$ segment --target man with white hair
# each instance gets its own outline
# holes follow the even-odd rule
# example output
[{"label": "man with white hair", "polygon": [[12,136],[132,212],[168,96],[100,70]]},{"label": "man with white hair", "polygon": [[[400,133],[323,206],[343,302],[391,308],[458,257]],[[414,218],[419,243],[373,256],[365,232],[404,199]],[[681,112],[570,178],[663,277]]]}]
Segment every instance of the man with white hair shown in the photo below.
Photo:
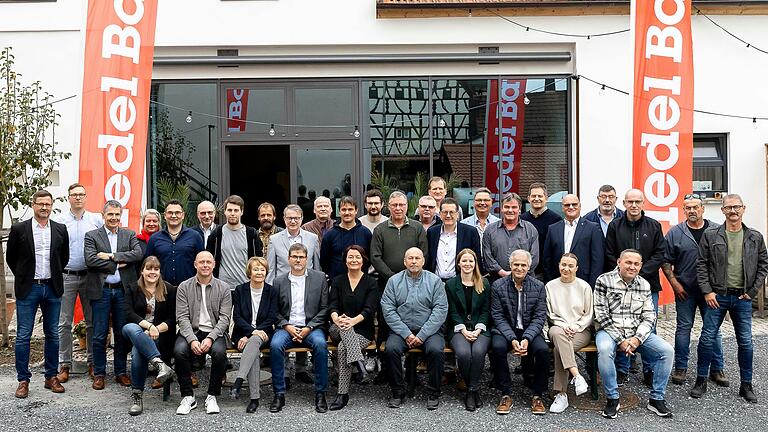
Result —
[{"label": "man with white hair", "polygon": [[[321,196],[314,200],[314,209],[315,219],[307,222],[301,226],[302,229],[315,234],[318,238],[320,244],[322,244],[323,236],[327,232],[333,228],[334,222],[331,217],[332,209],[331,202],[329,198]],[[319,268],[315,270],[320,270]]]},{"label": "man with white hair", "polygon": [[196,231],[202,236],[204,245],[206,245],[210,235],[216,228],[215,220],[216,212],[215,205],[210,201],[201,201],[197,207],[197,216],[200,224],[192,228],[192,229]]}]

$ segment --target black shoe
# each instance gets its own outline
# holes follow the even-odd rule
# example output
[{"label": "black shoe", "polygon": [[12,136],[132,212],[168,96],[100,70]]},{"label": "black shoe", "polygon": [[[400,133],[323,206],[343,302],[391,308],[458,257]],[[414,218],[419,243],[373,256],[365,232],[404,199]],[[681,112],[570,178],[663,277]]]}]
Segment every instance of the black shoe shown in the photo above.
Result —
[{"label": "black shoe", "polygon": [[712,381],[717,385],[723,387],[729,387],[730,383],[722,370],[718,371],[711,371],[709,378]]},{"label": "black shoe", "polygon": [[755,394],[751,383],[747,382],[742,382],[739,391],[739,396],[743,398],[748,402],[757,404],[758,400]]},{"label": "black shoe", "polygon": [[258,409],[259,405],[259,399],[251,399],[246,409],[246,413],[253,413]]},{"label": "black shoe", "polygon": [[334,411],[343,409],[348,403],[349,399],[349,395],[347,394],[337,394],[336,398],[335,399],[331,404],[329,407],[329,410]]},{"label": "black shoe", "polygon": [[621,372],[617,372],[617,383],[618,387],[623,387],[628,381],[628,374],[626,373]]},{"label": "black shoe", "polygon": [[707,389],[707,377],[697,377],[694,387],[690,391],[690,396],[694,398],[700,398],[706,393]]},{"label": "black shoe", "polygon": [[605,407],[601,413],[603,417],[611,419],[615,419],[617,417],[618,411],[620,407],[619,399],[607,399]]},{"label": "black shoe", "polygon": [[272,403],[270,404],[269,411],[273,413],[275,413],[280,412],[285,405],[285,396],[282,394],[276,394],[273,399]]},{"label": "black shoe", "polygon": [[472,412],[476,410],[475,402],[474,397],[474,392],[467,391],[464,398],[465,409],[468,411]]},{"label": "black shoe", "polygon": [[240,399],[239,398],[242,386],[244,380],[241,378],[237,378],[232,385],[232,386],[229,393],[229,397],[234,400]]},{"label": "black shoe", "polygon": [[672,412],[668,409],[664,400],[658,400],[650,399],[647,405],[647,409],[653,412],[658,416],[663,417],[672,417]]},{"label": "black shoe", "polygon": [[319,413],[324,413],[328,411],[328,406],[325,395],[325,392],[317,392],[315,398],[315,411]]},{"label": "black shoe", "polygon": [[648,388],[652,388],[654,375],[653,371],[648,371],[650,372],[643,372],[643,379],[644,385]]},{"label": "black shoe", "polygon": [[404,396],[395,395],[389,399],[387,404],[389,408],[400,408],[403,403],[405,398]]},{"label": "black shoe", "polygon": [[428,395],[427,402],[427,409],[430,410],[436,410],[438,407],[440,403],[439,398],[439,396],[435,395]]},{"label": "black shoe", "polygon": [[475,408],[478,409],[482,407],[483,405],[480,395],[478,391],[473,391],[474,398],[475,404]]},{"label": "black shoe", "polygon": [[301,371],[303,372],[297,372],[295,375],[296,380],[305,384],[311,384],[315,383],[311,375],[306,371]]}]

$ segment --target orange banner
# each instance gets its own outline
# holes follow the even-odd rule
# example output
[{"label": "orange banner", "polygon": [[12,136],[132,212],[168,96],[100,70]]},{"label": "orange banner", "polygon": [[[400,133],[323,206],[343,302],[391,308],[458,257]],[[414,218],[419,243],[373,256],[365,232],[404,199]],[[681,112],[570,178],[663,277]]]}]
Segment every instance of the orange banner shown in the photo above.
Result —
[{"label": "orange banner", "polygon": [[[633,0],[634,45],[635,59],[633,98],[633,187],[642,190],[645,196],[645,214],[659,221],[665,232],[673,225],[685,220],[683,212],[683,196],[692,190],[694,73],[693,69],[690,1],[678,0]],[[673,302],[674,297],[669,286],[665,286],[659,304]]]},{"label": "orange banner", "polygon": [[145,166],[149,101],[152,73],[157,4],[156,0],[90,0],[88,4],[85,47],[79,170],[79,180],[91,194],[93,199],[88,200],[88,209],[100,213],[105,200],[118,200],[124,207],[122,225],[139,229]]}]

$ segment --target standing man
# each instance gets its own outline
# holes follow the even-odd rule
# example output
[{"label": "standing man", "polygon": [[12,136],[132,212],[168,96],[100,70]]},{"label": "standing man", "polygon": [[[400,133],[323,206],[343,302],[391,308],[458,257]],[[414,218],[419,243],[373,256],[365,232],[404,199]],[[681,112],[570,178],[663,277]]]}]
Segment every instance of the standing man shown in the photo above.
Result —
[{"label": "standing man", "polygon": [[427,392],[427,410],[436,410],[439,405],[440,388],[444,365],[443,354],[445,340],[442,330],[448,311],[448,303],[444,285],[434,273],[423,271],[424,261],[423,251],[416,247],[411,247],[405,252],[403,261],[406,269],[392,276],[387,282],[381,301],[383,316],[391,330],[387,339],[385,352],[392,396],[388,403],[389,408],[399,408],[405,399],[406,393],[402,367],[402,356],[408,349],[421,347],[426,358],[428,375]]},{"label": "standing man", "polygon": [[203,238],[204,245],[207,244],[208,238],[216,228],[216,224],[214,222],[216,214],[216,209],[214,204],[209,201],[201,201],[197,207],[197,216],[199,221],[199,225],[192,228],[194,230]]},{"label": "standing man", "polygon": [[[659,293],[662,289],[659,276],[659,270],[664,262],[664,255],[666,247],[666,242],[659,222],[643,214],[644,197],[642,192],[638,189],[630,189],[625,195],[623,203],[626,209],[624,216],[611,222],[608,227],[605,246],[606,250],[604,271],[609,272],[614,269],[622,250],[634,249],[639,251],[642,257],[642,267],[639,274],[650,284],[652,300],[655,310],[658,310]],[[626,356],[617,357],[618,381],[621,386],[626,381],[630,366],[630,357]],[[643,359],[643,378],[646,386],[651,387],[654,381],[653,370],[650,364]]]},{"label": "standing man", "polygon": [[328,276],[331,281],[338,275],[347,273],[346,263],[344,261],[343,255],[346,248],[352,245],[358,245],[365,250],[366,255],[370,255],[370,246],[372,234],[356,217],[357,213],[357,203],[349,196],[345,196],[340,199],[340,222],[334,225],[332,229],[325,234],[321,245],[320,258],[321,268]]},{"label": "standing man", "polygon": [[727,312],[731,317],[738,347],[738,359],[741,385],[739,391],[739,396],[752,403],[758,403],[752,386],[753,358],[752,325],[752,300],[763,285],[768,271],[768,256],[764,239],[759,232],[746,226],[742,220],[746,207],[738,194],[729,194],[724,197],[721,209],[725,217],[725,223],[718,228],[705,231],[699,247],[700,255],[697,265],[698,282],[707,305],[711,310],[705,315],[698,350],[697,381],[690,393],[691,397],[700,398],[706,392],[707,374],[712,362],[715,339]]},{"label": "standing man", "polygon": [[430,196],[424,196],[419,199],[418,208],[419,212],[415,218],[420,221],[425,232],[430,228],[441,223],[440,217],[437,214],[437,204],[435,199]]},{"label": "standing man", "polygon": [[329,198],[322,196],[314,200],[314,210],[315,218],[301,226],[302,229],[314,234],[318,237],[319,243],[322,243],[323,237],[333,226],[334,222],[331,217],[332,209],[331,202]]},{"label": "standing man", "polygon": [[617,260],[617,267],[598,278],[593,297],[596,327],[598,331],[596,335],[596,344],[598,352],[598,366],[607,402],[602,414],[606,418],[616,418],[620,407],[617,377],[616,356],[632,356],[639,352],[643,356],[643,361],[653,368],[651,390],[647,409],[662,417],[672,417],[672,412],[667,408],[664,397],[672,366],[674,354],[671,345],[653,332],[657,317],[651,294],[650,284],[639,274],[643,265],[641,253],[634,249],[624,249]]},{"label": "standing man", "polygon": [[489,274],[489,278],[493,281],[511,275],[509,264],[512,251],[520,249],[530,252],[532,257],[530,270],[534,269],[539,261],[539,251],[538,232],[532,223],[520,219],[519,215],[522,207],[522,199],[515,193],[507,193],[502,200],[502,219],[488,226],[483,237],[482,245],[485,269]]},{"label": "standing man", "polygon": [[221,387],[226,371],[226,343],[224,335],[228,332],[232,307],[231,288],[212,275],[215,262],[209,251],[200,251],[195,258],[194,265],[196,272],[192,277],[182,282],[177,289],[176,302],[176,316],[179,330],[174,347],[175,368],[178,378],[182,399],[175,414],[184,416],[197,407],[192,384],[192,361],[201,357],[204,364],[206,354],[210,355],[212,362],[205,406],[207,414],[216,414],[220,411],[216,398],[221,392]]},{"label": "standing man", "polygon": [[164,281],[176,286],[195,275],[194,261],[197,253],[205,249],[202,236],[195,230],[183,226],[184,217],[185,213],[181,202],[175,199],[171,199],[166,203],[165,212],[166,228],[152,235],[149,240],[145,256],[155,255],[161,262],[161,271]]},{"label": "standing man", "polygon": [[545,280],[550,281],[559,277],[559,265],[560,259],[564,253],[569,252],[574,253],[578,258],[578,268],[576,276],[585,281],[593,288],[597,277],[602,273],[604,264],[604,239],[599,226],[580,217],[580,200],[574,193],[563,196],[562,207],[565,219],[549,226],[544,248],[543,257]]},{"label": "standing man", "polygon": [[61,297],[64,291],[62,271],[69,260],[69,240],[66,226],[49,219],[53,206],[53,199],[51,193],[42,189],[35,192],[32,197],[33,218],[26,221],[13,224],[9,233],[6,258],[9,267],[14,276],[14,288],[16,300],[17,332],[15,343],[15,365],[19,384],[14,397],[23,398],[28,397],[31,374],[29,369],[30,341],[35,323],[35,318],[38,308],[41,310],[45,337],[44,350],[45,382],[44,387],[56,393],[62,393],[66,391],[57,378],[59,343],[57,327],[61,304]]},{"label": "standing man", "polygon": [[91,306],[87,296],[87,287],[86,282],[87,268],[84,257],[84,239],[86,232],[99,228],[104,224],[103,219],[99,214],[86,211],[86,190],[82,184],[74,183],[68,189],[69,210],[54,218],[55,221],[66,225],[69,238],[69,261],[63,271],[63,286],[64,290],[61,300],[61,309],[58,326],[59,340],[59,364],[60,370],[57,377],[61,383],[67,383],[72,362],[72,327],[76,300],[79,295],[86,326],[87,356],[90,377],[92,377],[93,367],[93,322]]},{"label": "standing man", "polygon": [[[475,252],[476,256],[480,256],[480,238],[477,230],[465,224],[458,223],[458,203],[455,199],[448,197],[441,202],[440,214],[443,224],[431,227],[427,232],[428,252],[428,258],[426,269],[441,278],[443,282],[456,276],[456,255],[464,249],[468,248]],[[482,264],[479,262],[481,274],[485,273]]]},{"label": "standing man", "polygon": [[258,206],[258,216],[260,225],[258,235],[259,233],[259,239],[262,244],[262,257],[266,257],[268,250],[270,237],[275,234],[283,230],[283,229],[275,224],[276,213],[274,205],[268,202],[264,202]]},{"label": "standing man", "polygon": [[[545,183],[535,182],[529,186],[529,191],[528,200],[531,207],[530,210],[520,215],[520,219],[529,222],[535,226],[538,234],[538,241],[539,251],[543,252],[545,242],[547,235],[548,227],[553,224],[562,220],[554,211],[549,210],[546,205],[548,195]],[[544,281],[544,274],[543,260],[539,260],[533,267],[535,274],[540,280]]]},{"label": "standing man", "polygon": [[278,318],[277,327],[270,344],[270,350],[272,369],[272,382],[274,397],[269,409],[273,413],[281,411],[285,404],[285,350],[289,348],[303,347],[312,349],[314,372],[315,400],[315,410],[320,413],[327,412],[326,392],[328,381],[328,356],[326,328],[328,320],[328,287],[325,275],[321,272],[307,268],[308,250],[302,243],[296,243],[291,245],[287,252],[287,256],[291,264],[290,272],[276,278],[274,286],[278,293]]},{"label": "standing man", "polygon": [[[448,191],[445,179],[439,176],[434,176],[429,179],[428,185],[428,195],[435,199],[436,203],[436,208],[439,209],[443,199],[446,197]],[[463,213],[460,206],[459,209],[459,220],[463,219]]]},{"label": "standing man", "polygon": [[608,225],[615,219],[621,218],[625,212],[615,206],[617,198],[616,189],[612,186],[607,184],[600,187],[598,195],[597,194],[598,207],[585,215],[584,218],[589,221],[600,225],[604,236],[607,234]]},{"label": "standing man", "polygon": [[104,226],[86,233],[84,240],[84,253],[88,271],[86,284],[94,321],[94,380],[92,386],[93,390],[104,390],[107,361],[106,353],[108,332],[111,321],[114,341],[114,367],[115,381],[124,386],[131,386],[131,381],[127,373],[127,355],[129,351],[123,341],[122,330],[125,323],[124,300],[126,289],[137,285],[136,265],[143,257],[139,242],[132,230],[120,227],[122,206],[118,201],[110,200],[105,203],[103,211]]},{"label": "standing man", "polygon": [[286,229],[275,234],[270,237],[268,252],[267,256],[269,267],[269,272],[267,276],[266,282],[272,284],[275,279],[288,273],[291,267],[288,258],[288,251],[291,245],[298,243],[304,244],[308,251],[307,268],[316,270],[320,270],[319,254],[320,246],[317,235],[303,229],[301,227],[303,216],[301,208],[295,204],[289,204],[283,211]]},{"label": "standing man", "polygon": [[[709,311],[699,284],[697,274],[697,265],[699,257],[699,247],[704,231],[710,228],[716,229],[719,225],[703,217],[704,207],[699,194],[687,194],[683,201],[686,220],[670,228],[666,236],[665,262],[662,269],[675,294],[675,306],[677,321],[675,337],[675,362],[671,380],[675,384],[680,385],[685,383],[690,349],[690,336],[694,321],[697,307],[703,321]],[[709,378],[720,386],[728,387],[729,382],[725,376],[721,336],[718,330],[713,350],[713,356]]]},{"label": "standing man", "polygon": [[461,223],[467,224],[476,228],[479,234],[481,242],[486,228],[491,224],[500,220],[499,218],[494,215],[490,214],[491,207],[493,202],[491,191],[487,188],[484,187],[479,189],[475,192],[473,203],[474,209],[475,211],[473,215],[461,220]]},{"label": "standing man", "polygon": [[380,190],[376,189],[373,189],[366,192],[364,200],[364,203],[366,214],[360,218],[361,223],[365,226],[372,232],[377,225],[388,220],[388,217],[382,215],[381,212],[383,204],[383,196]]},{"label": "standing man", "polygon": [[231,195],[224,201],[226,224],[218,226],[209,237],[206,249],[214,256],[215,266],[212,274],[233,289],[237,286],[249,280],[244,271],[246,264],[251,257],[262,256],[262,246],[256,228],[246,226],[241,223],[241,218],[244,212],[244,201],[239,195]]}]

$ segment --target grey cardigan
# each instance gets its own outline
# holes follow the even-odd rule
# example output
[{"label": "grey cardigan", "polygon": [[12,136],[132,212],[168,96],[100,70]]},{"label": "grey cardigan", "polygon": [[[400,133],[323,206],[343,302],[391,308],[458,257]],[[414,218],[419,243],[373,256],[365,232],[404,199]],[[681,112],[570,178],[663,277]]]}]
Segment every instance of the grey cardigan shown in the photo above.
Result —
[{"label": "grey cardigan", "polygon": [[[180,284],[177,290],[176,299],[176,317],[178,324],[179,334],[186,339],[189,343],[198,340],[196,334],[199,328],[199,317],[202,300],[202,294],[195,275]],[[232,300],[230,287],[214,276],[206,288],[206,302],[209,315],[214,329],[206,336],[214,340],[223,337],[229,330],[230,317],[232,312]]]}]

